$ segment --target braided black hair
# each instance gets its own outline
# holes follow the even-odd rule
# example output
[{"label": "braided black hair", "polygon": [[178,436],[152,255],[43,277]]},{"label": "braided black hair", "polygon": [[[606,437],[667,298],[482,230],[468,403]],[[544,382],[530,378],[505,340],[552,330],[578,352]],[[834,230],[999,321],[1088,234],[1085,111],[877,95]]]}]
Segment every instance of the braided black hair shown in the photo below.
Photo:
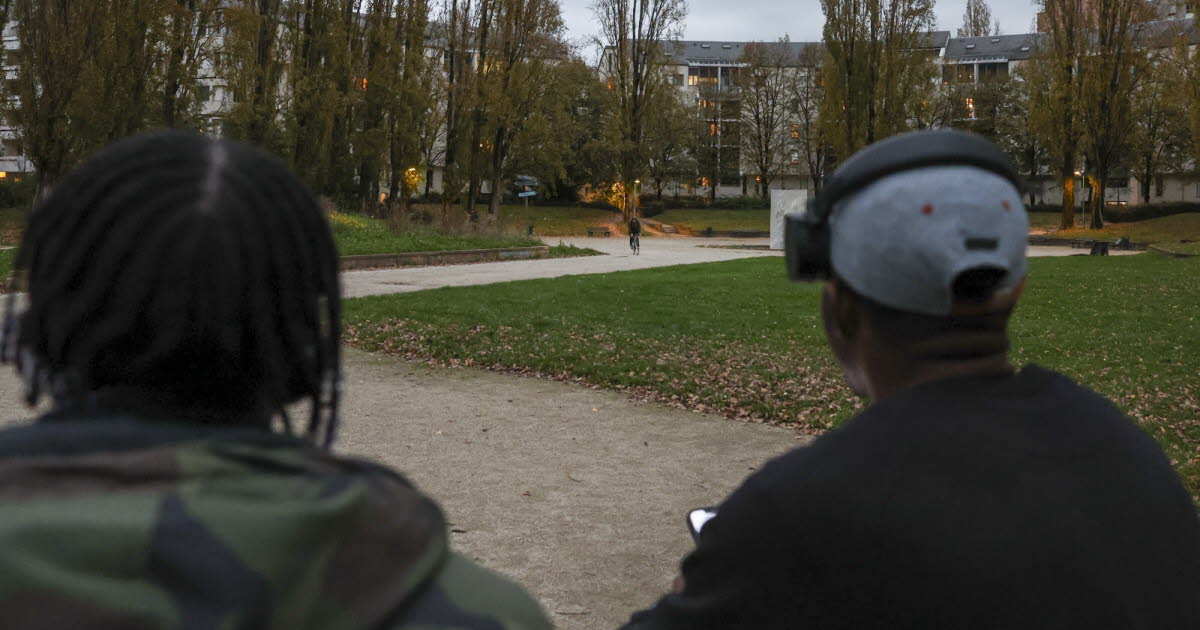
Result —
[{"label": "braided black hair", "polygon": [[28,403],[34,405],[47,390],[58,405],[80,405],[98,392],[117,390],[150,392],[175,405],[245,413],[266,410],[258,417],[277,418],[291,431],[285,406],[308,397],[313,405],[306,435],[329,446],[335,437],[340,389],[340,298],[337,255],[328,224],[311,192],[282,162],[249,145],[170,130],[122,140],[94,154],[53,188],[49,196],[33,211],[14,266],[14,281],[28,293],[28,306],[18,314],[15,294],[8,297],[0,347],[0,361],[14,363],[26,382]]}]

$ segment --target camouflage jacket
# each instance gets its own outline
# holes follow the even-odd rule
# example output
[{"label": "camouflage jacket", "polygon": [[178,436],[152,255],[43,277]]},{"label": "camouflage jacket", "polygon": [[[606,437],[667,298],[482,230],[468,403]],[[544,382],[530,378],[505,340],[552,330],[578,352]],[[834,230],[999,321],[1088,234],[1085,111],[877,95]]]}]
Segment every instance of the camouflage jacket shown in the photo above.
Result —
[{"label": "camouflage jacket", "polygon": [[53,418],[0,432],[0,625],[6,628],[355,629],[389,628],[522,630],[550,627],[540,607],[521,588],[449,551],[443,513],[394,472],[367,462],[334,456],[296,439],[258,429],[155,423],[125,418]]}]

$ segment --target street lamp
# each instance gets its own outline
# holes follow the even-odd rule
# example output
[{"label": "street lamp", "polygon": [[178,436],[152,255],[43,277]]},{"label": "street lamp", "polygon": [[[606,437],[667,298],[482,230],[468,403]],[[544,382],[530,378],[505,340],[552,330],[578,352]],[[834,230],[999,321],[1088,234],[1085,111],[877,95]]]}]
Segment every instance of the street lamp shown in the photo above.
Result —
[{"label": "street lamp", "polygon": [[1082,213],[1084,207],[1083,202],[1083,190],[1085,183],[1085,171],[1081,170],[1076,170],[1075,175],[1080,178],[1079,183],[1079,188],[1077,196],[1079,209]]}]

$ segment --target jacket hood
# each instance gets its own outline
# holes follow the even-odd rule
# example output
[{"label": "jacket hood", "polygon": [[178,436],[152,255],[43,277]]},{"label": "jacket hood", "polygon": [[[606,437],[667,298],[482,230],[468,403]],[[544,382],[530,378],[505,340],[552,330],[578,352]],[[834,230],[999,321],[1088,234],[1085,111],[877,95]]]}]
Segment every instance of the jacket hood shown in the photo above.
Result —
[{"label": "jacket hood", "polygon": [[298,439],[258,429],[169,424],[124,417],[86,418],[59,417],[0,432],[0,617],[6,627],[237,628],[370,628],[388,625],[444,562],[448,551],[443,517],[436,505],[394,472],[367,462],[335,456]]}]

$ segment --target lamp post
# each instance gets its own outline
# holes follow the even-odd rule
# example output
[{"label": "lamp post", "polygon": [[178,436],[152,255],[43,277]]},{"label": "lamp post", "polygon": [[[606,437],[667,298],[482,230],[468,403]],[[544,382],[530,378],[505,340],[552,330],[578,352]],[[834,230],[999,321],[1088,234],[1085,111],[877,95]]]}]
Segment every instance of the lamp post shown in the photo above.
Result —
[{"label": "lamp post", "polygon": [[1088,175],[1081,169],[1076,171],[1075,174],[1076,178],[1079,178],[1079,191],[1078,195],[1079,199],[1079,211],[1081,215],[1084,210],[1084,189],[1085,175]]}]

